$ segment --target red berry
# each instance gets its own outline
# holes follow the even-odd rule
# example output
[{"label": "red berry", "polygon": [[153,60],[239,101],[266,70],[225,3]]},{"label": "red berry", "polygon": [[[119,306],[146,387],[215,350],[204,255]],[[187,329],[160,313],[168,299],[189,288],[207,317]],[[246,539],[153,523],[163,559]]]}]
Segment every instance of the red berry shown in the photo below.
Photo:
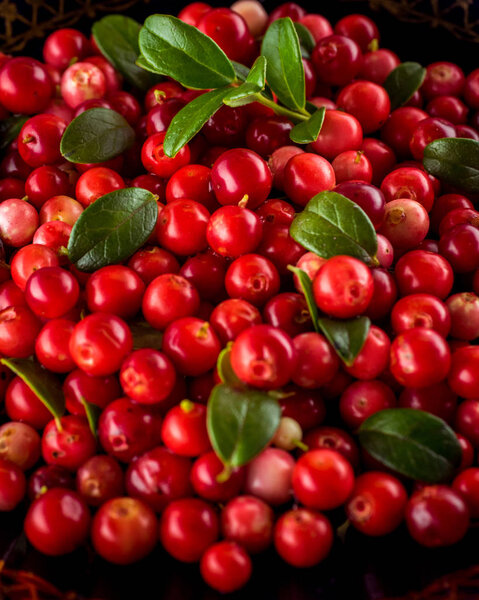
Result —
[{"label": "red berry", "polygon": [[235,542],[223,541],[210,546],[203,555],[201,559],[200,566],[201,574],[206,583],[214,589],[222,593],[229,593],[237,590],[244,586],[250,578],[252,569],[251,560],[245,550]]}]

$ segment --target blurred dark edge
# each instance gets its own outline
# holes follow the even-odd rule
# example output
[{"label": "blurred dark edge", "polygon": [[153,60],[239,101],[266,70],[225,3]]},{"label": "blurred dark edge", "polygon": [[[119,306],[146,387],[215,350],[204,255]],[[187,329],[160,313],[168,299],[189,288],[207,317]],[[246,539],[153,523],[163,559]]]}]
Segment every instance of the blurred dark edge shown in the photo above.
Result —
[{"label": "blurred dark edge", "polygon": [[[479,596],[479,579],[472,578],[464,583],[454,576],[446,581],[443,590],[420,592],[435,580],[479,563],[479,531],[472,529],[463,541],[452,548],[429,550],[421,548],[410,539],[405,529],[401,529],[383,539],[365,538],[349,528],[344,543],[337,541],[330,557],[321,565],[312,569],[298,570],[285,565],[272,551],[254,558],[254,572],[252,580],[244,590],[228,597],[232,600],[370,600],[407,596],[413,600],[477,600]],[[52,559],[19,545],[9,554],[8,567],[33,571],[65,592],[74,591],[79,597],[109,600],[213,600],[223,597],[206,587],[202,582],[197,565],[184,565],[175,561],[160,549],[139,564],[127,567],[115,567],[97,558],[89,547],[69,556]],[[477,44],[458,39],[442,27],[432,28],[427,23],[404,23],[382,8],[373,9],[363,0],[352,1],[302,2],[309,11],[322,13],[333,23],[346,14],[359,12],[373,17],[381,30],[381,45],[396,51],[402,60],[416,60],[425,65],[438,60],[456,61],[466,72],[479,66]],[[23,507],[12,514],[0,515],[0,557],[4,554],[22,530]],[[187,3],[151,2],[138,3],[123,12],[140,21],[153,12],[176,13]],[[87,33],[94,19],[107,13],[96,12],[92,1],[90,18],[82,18],[73,25]],[[23,53],[41,57],[42,40],[34,39],[28,43]],[[19,13],[29,10],[37,0],[27,2],[16,1],[15,6]],[[266,1],[264,6],[269,10],[280,3]],[[9,598],[0,587],[0,599]],[[212,1],[213,5],[220,6],[226,3]],[[479,10],[479,0],[475,0],[475,10]],[[336,526],[342,521],[339,515]]]}]

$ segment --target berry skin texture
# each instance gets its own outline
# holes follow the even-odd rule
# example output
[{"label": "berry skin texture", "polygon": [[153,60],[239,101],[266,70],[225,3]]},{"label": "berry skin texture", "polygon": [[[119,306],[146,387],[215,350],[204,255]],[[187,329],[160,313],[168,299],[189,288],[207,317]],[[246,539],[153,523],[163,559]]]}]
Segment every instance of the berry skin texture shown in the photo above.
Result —
[{"label": "berry skin texture", "polygon": [[7,460],[0,459],[0,511],[12,511],[23,499],[26,492],[26,479],[22,470],[16,465]]},{"label": "berry skin texture", "polygon": [[156,516],[151,509],[139,500],[125,497],[111,499],[101,506],[93,519],[91,534],[92,542],[96,552],[103,558],[115,564],[125,565],[133,563],[148,555],[156,545],[158,528]]},{"label": "berry skin texture", "polygon": [[165,329],[169,324],[178,319],[184,317],[192,316],[196,314],[200,305],[200,298],[197,290],[189,281],[180,275],[165,273],[155,278],[147,287],[142,300],[142,310],[145,317],[149,324],[157,329]]},{"label": "berry skin texture", "polygon": [[256,457],[247,465],[244,492],[255,496],[262,499],[271,506],[278,506],[284,504],[290,500],[292,496],[291,478],[295,463],[294,459],[291,454],[279,448],[268,447]]},{"label": "berry skin texture", "polygon": [[310,450],[302,455],[297,462],[293,471],[292,482],[295,496],[300,503],[309,508],[320,510],[330,510],[343,504],[351,494],[354,484],[354,474],[350,463],[340,454],[334,450],[324,449]]},{"label": "berry skin texture", "polygon": [[333,532],[331,524],[325,516],[315,511],[302,508],[292,510],[283,514],[275,524],[274,535],[274,543],[276,551],[286,562],[296,567],[302,568],[314,566],[326,558],[330,551],[333,543]]},{"label": "berry skin texture", "polygon": [[145,289],[145,285],[138,275],[131,268],[121,265],[111,265],[99,269],[92,274],[89,278],[86,285],[86,296],[88,307],[91,312],[105,312],[114,314],[124,319],[131,318],[137,313],[141,306],[142,299]]},{"label": "berry skin texture", "polygon": [[468,399],[473,399],[478,397],[479,381],[479,347],[475,346],[466,346],[455,351],[452,356],[452,363],[448,378],[448,383],[453,392],[462,397]]},{"label": "berry skin texture", "polygon": [[176,374],[173,365],[168,357],[159,351],[148,348],[142,348],[131,353],[122,364],[120,372],[120,381],[125,394],[140,404],[155,404],[160,403],[168,397],[173,390],[176,380]]},{"label": "berry skin texture", "polygon": [[252,570],[252,566],[250,557],[242,547],[234,542],[227,541],[223,541],[212,545],[206,551],[201,558],[200,567],[201,575],[208,585],[214,589],[222,593],[230,593],[244,587],[250,578]]},{"label": "berry skin texture", "polygon": [[91,431],[88,422],[86,418],[73,415],[68,415],[61,418],[58,426],[56,420],[51,420],[44,429],[42,440],[42,454],[44,459],[47,464],[55,464],[66,468],[72,471],[76,471],[86,460],[93,456],[96,450],[96,440]]},{"label": "berry skin texture", "polygon": [[206,409],[203,404],[195,403],[188,400],[183,400],[180,404],[170,409],[164,418],[162,428],[162,440],[166,447],[179,456],[188,456],[192,457],[201,455],[209,451],[211,447],[206,427]]},{"label": "berry skin texture", "polygon": [[469,526],[469,511],[465,501],[458,492],[444,485],[425,486],[410,498],[406,507],[406,522],[410,535],[420,544],[430,548],[448,546],[454,544],[463,538]]},{"label": "berry skin texture", "polygon": [[[11,112],[29,115],[35,113],[42,112],[47,106],[53,94],[53,84],[46,68],[37,60],[27,57],[16,57],[9,60],[3,67],[0,74],[0,102],[2,106]],[[18,91],[28,89],[28,93],[20,93]]]},{"label": "berry skin texture", "polygon": [[222,532],[225,539],[235,541],[247,550],[251,554],[262,552],[271,544],[273,535],[273,521],[274,517],[272,509],[263,501],[253,496],[239,496],[229,501],[221,513],[221,520]]},{"label": "berry skin texture", "polygon": [[408,498],[407,493],[402,483],[396,478],[386,473],[371,471],[361,475],[356,479],[354,488],[346,506],[346,511],[349,519],[356,529],[367,535],[374,536],[386,535],[396,529],[403,520],[405,508]]},{"label": "berry skin texture", "polygon": [[313,294],[318,307],[327,314],[339,318],[350,318],[362,314],[366,309],[373,295],[374,285],[369,268],[359,260],[349,256],[338,255],[331,258],[320,268],[313,282]]},{"label": "berry skin texture", "polygon": [[296,363],[296,354],[292,340],[285,332],[270,325],[257,325],[246,330],[237,337],[233,345],[231,353],[231,365],[236,375],[247,384],[263,389],[276,389],[283,386],[291,379]]},{"label": "berry skin texture", "polygon": [[406,331],[395,338],[391,346],[390,370],[395,379],[402,385],[406,387],[421,388],[430,386],[440,382],[447,377],[451,364],[451,356],[449,348],[444,338],[434,331],[423,327],[417,327]]},{"label": "berry skin texture", "polygon": [[324,158],[315,154],[304,152],[291,157],[284,168],[283,181],[283,188],[288,197],[295,203],[301,206],[305,206],[313,196],[321,192],[330,190],[335,186],[336,180],[334,169],[331,164]]},{"label": "berry skin texture", "polygon": [[27,538],[36,549],[49,556],[58,556],[70,553],[81,546],[87,540],[90,524],[90,514],[87,506],[78,494],[72,491],[60,488],[49,490],[39,497],[30,507],[25,520],[24,527]]}]

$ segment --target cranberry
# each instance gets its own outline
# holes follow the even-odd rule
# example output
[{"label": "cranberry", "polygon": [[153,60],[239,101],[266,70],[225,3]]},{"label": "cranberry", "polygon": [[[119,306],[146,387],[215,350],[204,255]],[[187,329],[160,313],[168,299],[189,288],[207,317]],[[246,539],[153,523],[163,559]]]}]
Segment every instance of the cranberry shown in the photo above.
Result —
[{"label": "cranberry", "polygon": [[79,495],[72,491],[60,488],[49,490],[34,501],[30,507],[25,520],[24,527],[27,538],[34,547],[44,554],[51,556],[57,556],[69,553],[81,546],[87,540],[90,524],[90,514],[86,505]]},{"label": "cranberry", "polygon": [[104,312],[111,313],[125,319],[133,317],[137,313],[140,308],[145,289],[145,285],[141,279],[131,268],[121,265],[111,265],[99,269],[92,274],[88,280],[86,287],[86,298],[89,310],[92,312]]},{"label": "cranberry", "polygon": [[360,150],[363,139],[363,133],[360,123],[354,115],[338,110],[327,110],[325,114],[323,125],[316,141],[310,144],[312,151],[329,160],[333,159],[339,154],[348,150]]},{"label": "cranberry", "polygon": [[36,429],[42,429],[51,419],[51,413],[31,388],[19,377],[15,376],[9,384],[6,391],[5,398],[5,407],[8,417],[14,421],[22,421]]},{"label": "cranberry", "polygon": [[0,71],[0,104],[12,113],[30,114],[42,112],[47,106],[53,94],[53,84],[46,68],[37,60],[27,57],[16,57],[8,60]]},{"label": "cranberry", "polygon": [[157,520],[152,510],[139,500],[125,497],[118,497],[110,500],[101,506],[93,519],[91,535],[95,551],[103,558],[112,563],[123,565],[135,562],[146,556],[154,549],[157,539]]},{"label": "cranberry", "polygon": [[76,487],[78,492],[89,506],[99,506],[109,500],[123,494],[123,472],[117,461],[108,455],[97,455],[90,458],[78,469],[76,477]]},{"label": "cranberry", "polygon": [[406,507],[406,523],[411,536],[422,545],[428,547],[438,547],[451,545],[459,541],[465,534],[469,525],[469,511],[466,504],[459,493],[444,485],[425,486],[422,490],[413,494]]},{"label": "cranberry", "polygon": [[330,523],[327,518],[317,512],[303,508],[289,511],[283,514],[275,524],[274,535],[275,549],[282,558],[291,565],[298,567],[311,567],[322,561],[330,552],[333,542],[333,531]]},{"label": "cranberry", "polygon": [[201,558],[200,567],[201,573],[203,578],[209,586],[222,593],[229,593],[237,590],[244,586],[250,578],[252,569],[251,560],[245,550],[235,542],[223,541],[212,545],[206,551]]}]

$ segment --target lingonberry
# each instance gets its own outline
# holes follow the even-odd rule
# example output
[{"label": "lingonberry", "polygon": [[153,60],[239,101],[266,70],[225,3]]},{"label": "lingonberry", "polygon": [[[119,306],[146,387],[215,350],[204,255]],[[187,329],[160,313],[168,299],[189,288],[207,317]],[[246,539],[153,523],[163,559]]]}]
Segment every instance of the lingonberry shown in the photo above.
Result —
[{"label": "lingonberry", "polygon": [[441,382],[437,384],[419,389],[415,388],[405,388],[398,397],[398,406],[405,408],[411,408],[425,411],[435,415],[443,419],[447,422],[451,422],[456,410],[457,396],[453,393],[445,382]]},{"label": "lingonberry", "polygon": [[43,56],[44,60],[47,64],[57,68],[63,70],[73,63],[83,58],[88,55],[90,48],[88,40],[82,32],[78,30],[69,28],[61,28],[49,35],[45,40],[43,47]]},{"label": "lingonberry", "polygon": [[383,193],[376,187],[364,181],[343,181],[334,187],[334,191],[348,198],[360,206],[368,216],[373,224],[376,230],[379,229],[384,220],[385,210],[385,199]]},{"label": "lingonberry", "polygon": [[455,418],[455,429],[467,439],[476,448],[479,444],[479,402],[475,399],[466,399],[460,403],[456,411]]},{"label": "lingonberry", "polygon": [[25,191],[29,201],[39,210],[46,201],[55,196],[68,194],[70,190],[70,182],[67,174],[54,165],[45,165],[35,169],[29,174],[25,184]]},{"label": "lingonberry", "polygon": [[368,380],[376,378],[385,371],[388,366],[389,362],[390,340],[386,333],[381,329],[375,325],[371,325],[364,344],[351,365],[345,367],[346,372],[358,379],[363,380]]},{"label": "lingonberry", "polygon": [[120,372],[120,380],[124,393],[137,402],[144,404],[154,404],[159,403],[167,398],[173,390],[175,384],[176,376],[172,363],[164,354],[156,350],[148,348],[142,348],[131,353],[122,364]]},{"label": "lingonberry", "polygon": [[146,112],[152,109],[155,105],[160,104],[170,98],[181,96],[185,89],[178,83],[174,81],[169,80],[160,82],[154,85],[146,92],[144,102]]},{"label": "lingonberry", "polygon": [[471,292],[464,292],[451,295],[446,301],[446,305],[449,310],[451,321],[451,333],[452,337],[463,340],[473,340],[479,337],[479,297],[475,294]]},{"label": "lingonberry", "polygon": [[[68,196],[62,195],[52,196],[42,204],[39,214],[40,222],[42,224],[53,221],[61,221],[73,226],[83,211],[82,205],[74,199]],[[36,203],[33,199],[32,203]]]},{"label": "lingonberry", "polygon": [[313,391],[301,388],[295,385],[285,387],[286,397],[278,399],[280,404],[283,416],[287,416],[292,418],[300,424],[302,430],[307,430],[317,426],[322,423],[325,417],[326,411],[325,405],[323,400],[317,391]]},{"label": "lingonberry", "polygon": [[370,183],[372,179],[372,168],[369,161],[362,151],[356,151],[350,150],[341,153],[335,157],[332,162],[332,166],[335,173],[336,182],[339,183],[352,180]]},{"label": "lingonberry", "polygon": [[39,220],[38,214],[35,208],[25,200],[12,198],[3,201],[0,206],[0,237],[4,244],[18,248],[30,243],[38,226]]},{"label": "lingonberry", "polygon": [[442,219],[439,224],[438,230],[440,236],[457,225],[464,223],[468,223],[476,227],[479,225],[479,212],[471,208],[458,208],[449,211]]},{"label": "lingonberry", "polygon": [[295,211],[293,206],[287,201],[279,199],[269,199],[254,211],[260,218],[264,226],[273,225],[291,225],[292,222],[295,216]]},{"label": "lingonberry", "polygon": [[215,366],[221,347],[220,342],[214,331],[208,322],[194,317],[182,317],[169,324],[164,333],[162,349],[172,361],[178,371],[184,375],[195,376],[203,374]]},{"label": "lingonberry", "polygon": [[231,298],[237,298],[245,300],[256,306],[261,306],[279,292],[280,282],[278,271],[274,264],[266,258],[258,254],[246,254],[234,260],[229,267],[226,273],[225,280],[226,291]]},{"label": "lingonberry", "polygon": [[3,424],[0,428],[0,458],[10,461],[19,466],[23,471],[28,470],[34,466],[40,457],[40,450],[41,443],[40,436],[30,425],[14,421]]},{"label": "lingonberry", "polygon": [[162,447],[157,447],[142,455],[131,463],[126,475],[126,487],[129,496],[140,499],[157,512],[161,512],[173,500],[190,496],[192,492],[190,480],[191,461],[186,457],[179,456]]},{"label": "lingonberry", "polygon": [[252,36],[256,38],[260,36],[264,31],[267,25],[268,19],[268,14],[262,5],[254,0],[238,0],[232,4],[230,8],[242,16],[247,24],[249,30]]},{"label": "lingonberry", "polygon": [[455,433],[461,448],[461,460],[459,465],[457,468],[457,472],[461,472],[463,470],[472,466],[474,461],[474,449],[470,441],[459,433]]},{"label": "lingonberry", "polygon": [[433,330],[422,327],[417,327],[405,331],[396,337],[391,346],[391,356],[390,369],[393,376],[402,386],[419,388],[427,387],[440,382],[447,376],[451,363],[451,357],[449,348],[443,337]]},{"label": "lingonberry", "polygon": [[98,422],[99,441],[104,450],[115,458],[122,462],[130,462],[134,457],[138,456],[156,446],[161,442],[161,417],[144,406],[138,404],[127,398],[120,398],[110,403],[103,411]]},{"label": "lingonberry", "polygon": [[422,250],[413,250],[403,255],[397,262],[395,272],[395,276],[401,296],[417,293],[423,293],[435,295],[442,299],[446,298],[451,291],[454,277],[452,268],[448,261],[440,255],[430,252]]},{"label": "lingonberry", "polygon": [[343,86],[347,84],[353,80],[359,72],[361,65],[362,54],[360,48],[355,41],[350,38],[343,35],[330,35],[319,40],[314,49],[311,57],[314,67],[318,76],[321,81],[330,85]]},{"label": "lingonberry", "polygon": [[89,278],[85,288],[87,305],[91,312],[102,312],[111,313],[125,319],[133,317],[140,309],[145,288],[145,284],[132,268],[121,265],[110,265],[97,270]]},{"label": "lingonberry", "polygon": [[289,231],[290,229],[289,225],[270,223],[265,223],[264,228],[262,241],[257,250],[257,253],[271,260],[278,270],[281,275],[287,275],[289,264],[296,264],[299,259],[305,252],[304,248],[292,238]]},{"label": "lingonberry", "polygon": [[238,206],[224,206],[215,211],[209,219],[206,232],[207,240],[210,247],[219,254],[228,258],[236,258],[244,254],[250,253],[255,251],[261,240],[263,227],[259,217],[249,209]]},{"label": "lingonberry", "polygon": [[42,112],[48,106],[54,91],[51,79],[45,66],[35,59],[27,57],[16,57],[8,60],[2,68],[0,74],[0,104],[12,113],[29,114]]},{"label": "lingonberry", "polygon": [[23,198],[25,195],[25,185],[24,181],[13,177],[7,177],[0,180],[0,202],[13,198]]},{"label": "lingonberry", "polygon": [[329,510],[337,507],[344,503],[351,493],[354,485],[354,474],[350,463],[340,454],[334,450],[324,449],[309,450],[299,458],[293,470],[292,483],[295,496],[300,503],[309,508],[320,510]]},{"label": "lingonberry", "polygon": [[445,62],[436,62],[427,66],[425,79],[421,87],[421,92],[426,98],[430,99],[439,96],[449,95],[460,96],[465,84],[465,77],[463,71],[454,63],[443,61]]},{"label": "lingonberry", "polygon": [[286,165],[293,156],[304,153],[304,150],[295,146],[282,146],[273,152],[268,161],[269,166],[273,177],[273,185],[276,190],[284,190],[284,173]]},{"label": "lingonberry", "polygon": [[244,485],[244,489],[245,493],[258,497],[271,506],[276,506],[284,504],[290,500],[292,496],[292,486],[291,484],[292,474],[295,462],[291,454],[279,448],[274,448],[270,447],[265,449],[255,458],[249,463],[246,469],[246,477]]},{"label": "lingonberry", "polygon": [[457,350],[453,354],[451,367],[448,382],[452,390],[460,396],[464,398],[478,398],[477,392],[479,381],[479,348],[475,346],[466,346]]},{"label": "lingonberry", "polygon": [[177,260],[173,254],[157,246],[145,246],[134,254],[128,262],[128,266],[136,272],[146,285],[150,284],[154,279],[160,275],[167,274],[173,274],[179,271],[180,266]]},{"label": "lingonberry", "polygon": [[387,173],[391,171],[396,163],[396,158],[392,149],[387,145],[381,141],[374,138],[364,138],[360,148],[368,159],[371,165],[373,171],[372,182],[375,186],[379,186]]},{"label": "lingonberry", "polygon": [[167,325],[180,318],[196,314],[199,308],[200,302],[199,294],[194,286],[184,278],[178,275],[170,274],[163,274],[155,278],[148,286],[143,297],[142,306],[143,313],[147,321],[154,327],[158,329],[165,329]]},{"label": "lingonberry", "polygon": [[10,306],[17,306],[19,305],[26,306],[26,302],[23,291],[10,279],[0,284],[0,311]]},{"label": "lingonberry", "polygon": [[[167,250],[175,254],[184,256],[193,254],[206,249],[207,245],[206,233],[208,221],[210,217],[208,210],[200,203],[192,200],[180,199],[168,203],[162,210],[159,216],[157,232],[160,245]],[[188,236],[183,235],[186,229],[188,232]]]},{"label": "lingonberry", "polygon": [[98,312],[87,316],[75,326],[70,341],[70,352],[76,364],[90,375],[101,376],[112,374],[119,369],[124,359],[132,348],[132,334],[127,324],[121,319],[112,314]]},{"label": "lingonberry", "polygon": [[467,223],[460,223],[444,233],[439,240],[439,249],[440,253],[451,265],[455,272],[460,273],[465,273],[473,271],[479,267],[479,229],[474,225]]},{"label": "lingonberry", "polygon": [[356,529],[367,535],[374,536],[380,536],[388,534],[398,527],[403,519],[408,497],[404,486],[398,479],[387,473],[372,471],[361,475],[356,479],[354,488],[346,507],[346,511],[349,519]]},{"label": "lingonberry", "polygon": [[387,77],[400,63],[400,59],[395,53],[388,49],[381,48],[364,53],[363,56],[362,65],[358,75],[362,79],[368,80],[380,85],[384,83]]},{"label": "lingonberry", "polygon": [[452,486],[453,489],[460,494],[467,504],[471,517],[475,519],[479,518],[479,468],[469,468],[462,471],[454,480]]},{"label": "lingonberry", "polygon": [[[215,114],[210,117],[203,127],[201,131],[209,144],[217,147],[215,152],[213,152],[214,159],[211,163],[215,160],[225,151],[224,147],[239,146],[244,145],[244,141],[245,131],[249,121],[248,115],[244,107],[239,107],[235,108],[227,106],[222,106]],[[205,158],[203,156],[202,163],[209,167],[213,166],[208,162],[204,162]]]},{"label": "lingonberry", "polygon": [[35,354],[39,362],[47,369],[56,373],[67,373],[71,371],[75,368],[75,364],[71,356],[69,349],[69,340],[75,326],[75,321],[67,319],[52,319],[45,324],[38,335],[35,344]]},{"label": "lingonberry", "polygon": [[371,133],[377,130],[383,125],[390,113],[390,102],[389,97],[383,87],[369,81],[356,81],[342,88],[336,100],[338,108],[345,110],[357,118],[362,128],[364,133]]},{"label": "lingonberry", "polygon": [[467,120],[468,107],[456,96],[437,96],[428,103],[425,110],[433,117],[446,120],[455,125],[466,124]]},{"label": "lingonberry", "polygon": [[359,460],[359,452],[357,444],[351,436],[345,431],[336,427],[326,426],[321,426],[308,432],[304,438],[303,441],[310,450],[319,449],[328,449],[335,450],[345,458],[353,467],[357,467]]},{"label": "lingonberry", "polygon": [[28,539],[35,548],[44,554],[51,556],[57,556],[70,553],[81,546],[87,540],[90,524],[90,514],[87,506],[81,497],[76,493],[70,490],[59,488],[49,490],[36,499],[31,505],[25,518],[24,529]]},{"label": "lingonberry", "polygon": [[300,23],[308,29],[316,42],[325,37],[329,36],[333,34],[333,30],[329,21],[323,16],[319,14],[310,13],[302,17],[298,22]]},{"label": "lingonberry", "polygon": [[123,495],[124,488],[123,481],[123,472],[117,461],[113,458],[107,455],[97,455],[90,458],[79,467],[76,476],[76,490],[89,506],[99,506],[111,499]]},{"label": "lingonberry", "polygon": [[423,158],[424,151],[427,145],[437,139],[456,137],[456,131],[454,125],[448,121],[436,117],[423,120],[415,128],[409,143],[412,156],[417,160],[421,161]]},{"label": "lingonberry", "polygon": [[225,470],[223,464],[212,450],[198,457],[191,468],[190,477],[191,483],[196,494],[208,501],[213,502],[225,502],[238,495],[243,486],[245,477],[245,468],[233,469],[227,479],[217,477]]},{"label": "lingonberry", "polygon": [[26,306],[11,306],[0,311],[0,353],[11,358],[26,358],[34,353],[35,344],[36,338],[42,326],[40,321],[34,313]]},{"label": "lingonberry", "polygon": [[25,496],[26,490],[26,479],[24,473],[16,464],[4,459],[0,459],[0,511],[11,511],[22,501]]},{"label": "lingonberry", "polygon": [[116,70],[113,66],[104,56],[98,55],[88,56],[82,61],[93,65],[101,70],[105,78],[105,83],[106,93],[109,94],[117,92],[121,87],[123,83],[123,78],[120,72]]},{"label": "lingonberry", "polygon": [[162,428],[162,440],[166,447],[177,455],[193,457],[198,456],[210,450],[211,447],[206,427],[206,407],[202,404],[194,403],[189,400],[183,400],[179,405],[172,408],[167,412],[164,418]]},{"label": "lingonberry", "polygon": [[247,147],[263,157],[268,157],[277,149],[288,144],[290,140],[289,134],[294,124],[288,118],[275,115],[273,116],[265,116],[254,119],[248,126],[246,133],[246,143]]},{"label": "lingonberry", "polygon": [[269,15],[269,24],[280,18],[290,17],[294,21],[298,21],[307,14],[305,9],[300,6],[296,3],[292,2],[285,2],[276,7]]},{"label": "lingonberry", "polygon": [[151,136],[156,133],[161,133],[166,132],[175,115],[186,105],[185,101],[180,98],[171,98],[164,101],[164,102],[153,107],[148,113],[146,117],[146,126],[147,134]]},{"label": "lingonberry", "polygon": [[369,268],[359,260],[349,256],[339,255],[331,258],[320,268],[313,282],[313,290],[314,298],[320,309],[327,314],[340,318],[348,318],[359,315],[365,311],[372,297],[373,291],[373,280]]},{"label": "lingonberry", "polygon": [[311,143],[310,147],[313,151],[321,156],[331,160],[343,152],[350,150],[360,150],[363,139],[363,134],[361,126],[355,116],[339,110],[326,110],[325,117],[321,131],[315,142]]},{"label": "lingonberry", "polygon": [[93,64],[88,62],[76,62],[67,68],[62,75],[61,84],[61,96],[69,107],[74,108],[86,100],[103,98],[107,90],[106,78],[102,70]]},{"label": "lingonberry", "polygon": [[35,244],[45,245],[53,249],[58,255],[62,264],[67,262],[67,249],[72,228],[70,225],[61,221],[53,221],[42,224],[36,231],[33,237],[32,242]]},{"label": "lingonberry", "polygon": [[222,593],[229,593],[237,590],[244,586],[250,578],[252,569],[251,560],[245,550],[235,542],[223,541],[210,546],[203,555],[201,559],[200,568],[202,576],[206,583],[214,589]]},{"label": "lingonberry", "polygon": [[316,565],[327,557],[333,544],[333,531],[330,522],[322,514],[315,511],[303,508],[290,510],[282,515],[275,524],[274,535],[274,543],[276,551],[287,563],[297,567],[310,567]]},{"label": "lingonberry", "polygon": [[250,64],[251,46],[253,39],[246,23],[242,16],[228,8],[213,8],[205,13],[199,21],[197,26],[199,30],[213,39],[220,47],[230,59],[245,64]]},{"label": "lingonberry", "polygon": [[292,381],[301,387],[309,389],[313,389],[318,388],[332,380],[339,368],[339,360],[337,355],[324,336],[318,333],[312,332],[307,332],[296,336],[293,341],[294,346],[297,357],[296,367],[292,375]]},{"label": "lingonberry", "polygon": [[221,525],[223,536],[228,540],[236,542],[246,549],[250,553],[257,553],[266,549],[271,543],[273,535],[273,512],[269,506],[260,499],[253,496],[239,496],[229,501],[224,508],[221,515]]},{"label": "lingonberry", "polygon": [[47,464],[55,464],[69,469],[75,471],[89,458],[95,453],[96,447],[96,440],[90,429],[88,422],[86,418],[72,415],[62,417],[59,421],[52,420],[47,424],[44,430],[42,440],[42,454],[44,459]]},{"label": "lingonberry", "polygon": [[456,125],[455,130],[456,128],[456,137],[473,139],[474,140],[479,141],[479,132],[475,129],[469,126],[460,124],[462,125]]},{"label": "lingonberry", "polygon": [[465,502],[460,494],[451,488],[444,485],[427,486],[413,494],[407,504],[405,514],[407,527],[411,536],[420,544],[427,547],[438,547],[451,545],[459,541],[465,534],[469,525],[469,511]]},{"label": "lingonberry", "polygon": [[163,178],[168,178],[176,172],[180,168],[186,165],[190,162],[190,150],[187,144],[173,157],[168,157],[164,152],[163,143],[165,136],[165,132],[161,133],[156,133],[148,137],[144,143],[141,150],[141,159],[144,167],[148,171]]},{"label": "lingonberry", "polygon": [[166,188],[166,201],[169,202],[180,199],[188,199],[193,200],[202,204],[210,211],[217,207],[216,199],[213,193],[211,185],[211,169],[203,165],[191,164],[178,169],[169,179]]},{"label": "lingonberry", "polygon": [[233,341],[243,331],[254,325],[262,323],[261,314],[257,308],[245,300],[239,299],[228,299],[218,304],[214,309],[211,315],[210,320],[211,324],[223,345],[230,341]]},{"label": "lingonberry", "polygon": [[212,188],[218,201],[221,205],[240,204],[250,209],[254,209],[264,202],[268,196],[272,186],[272,174],[266,162],[254,151],[242,148],[234,148],[223,153],[215,162],[211,171]]},{"label": "lingonberry", "polygon": [[109,168],[100,166],[89,169],[81,175],[76,184],[76,199],[81,203],[83,207],[87,207],[100,197],[108,193],[124,188],[125,184],[123,178],[113,170]]},{"label": "lingonberry", "polygon": [[39,317],[51,319],[60,317],[66,313],[74,307],[78,301],[80,290],[78,282],[72,274],[65,270],[59,267],[45,267],[36,271],[29,277],[25,290],[25,298],[30,309]]},{"label": "lingonberry", "polygon": [[410,152],[409,143],[414,130],[419,122],[425,119],[429,116],[426,112],[418,108],[410,106],[404,106],[394,110],[389,117],[381,129],[381,139],[401,158],[408,157]]},{"label": "lingonberry", "polygon": [[139,500],[127,497],[120,497],[109,500],[100,507],[92,522],[91,533],[92,542],[96,552],[103,558],[113,563],[123,565],[130,564],[136,562],[149,554],[156,545],[158,524],[154,513],[149,507]]},{"label": "lingonberry", "polygon": [[172,501],[161,515],[159,534],[162,545],[174,558],[183,562],[194,562],[199,561],[204,552],[218,539],[219,531],[219,520],[216,512],[211,505],[202,500],[194,498],[187,498]]},{"label": "lingonberry", "polygon": [[365,313],[368,317],[374,321],[382,319],[390,313],[397,299],[397,287],[393,275],[383,268],[376,268],[371,271],[374,285],[373,295],[371,300]]},{"label": "lingonberry", "polygon": [[91,99],[85,100],[76,106],[73,115],[74,119],[75,118],[84,112],[91,109],[96,108],[106,108],[112,110],[113,108],[110,102],[105,99],[101,98],[93,98]]},{"label": "lingonberry", "polygon": [[187,259],[178,273],[195,286],[202,300],[206,300],[215,302],[225,296],[224,281],[227,265],[225,259],[221,256],[210,251],[206,251],[192,256]]},{"label": "lingonberry", "polygon": [[89,375],[80,369],[75,369],[67,376],[63,384],[63,393],[65,397],[66,407],[69,413],[81,416],[86,416],[84,405],[84,401],[95,405],[102,409],[114,400],[121,396],[121,388],[116,377],[112,375],[97,377]]},{"label": "lingonberry", "polygon": [[39,167],[45,164],[49,165],[56,163],[61,160],[60,145],[60,141],[67,125],[63,119],[54,115],[44,114],[40,114],[30,118],[23,126],[19,134],[18,143],[18,151],[23,160],[31,167]]},{"label": "lingonberry", "polygon": [[22,421],[36,429],[42,429],[51,419],[51,413],[35,393],[21,378],[17,376],[12,379],[7,388],[5,395],[5,409],[8,416],[12,421]]},{"label": "lingonberry", "polygon": [[309,330],[311,324],[311,320],[305,299],[303,295],[290,292],[285,292],[277,295],[268,301],[263,311],[263,315],[265,323],[281,329],[291,336],[298,335]]},{"label": "lingonberry", "polygon": [[426,327],[434,330],[446,339],[451,327],[451,315],[448,307],[435,296],[428,294],[411,294],[400,299],[394,306],[391,312],[391,324],[395,332],[398,334],[415,327]]},{"label": "lingonberry", "polygon": [[428,213],[431,209],[434,202],[434,189],[426,173],[417,168],[411,167],[401,167],[393,171],[386,176],[381,184],[381,189],[388,203],[393,200],[402,199],[411,199],[421,204]]},{"label": "lingonberry", "polygon": [[394,393],[388,385],[378,380],[371,380],[369,381],[357,381],[348,386],[341,396],[339,406],[340,413],[343,420],[351,429],[356,429],[370,416],[381,410],[388,408],[392,408],[396,403]]},{"label": "lingonberry", "polygon": [[250,385],[264,389],[275,389],[284,385],[290,380],[296,364],[296,354],[292,340],[286,333],[269,325],[258,325],[245,330],[236,339],[231,350],[231,365],[236,375],[243,381]]}]

